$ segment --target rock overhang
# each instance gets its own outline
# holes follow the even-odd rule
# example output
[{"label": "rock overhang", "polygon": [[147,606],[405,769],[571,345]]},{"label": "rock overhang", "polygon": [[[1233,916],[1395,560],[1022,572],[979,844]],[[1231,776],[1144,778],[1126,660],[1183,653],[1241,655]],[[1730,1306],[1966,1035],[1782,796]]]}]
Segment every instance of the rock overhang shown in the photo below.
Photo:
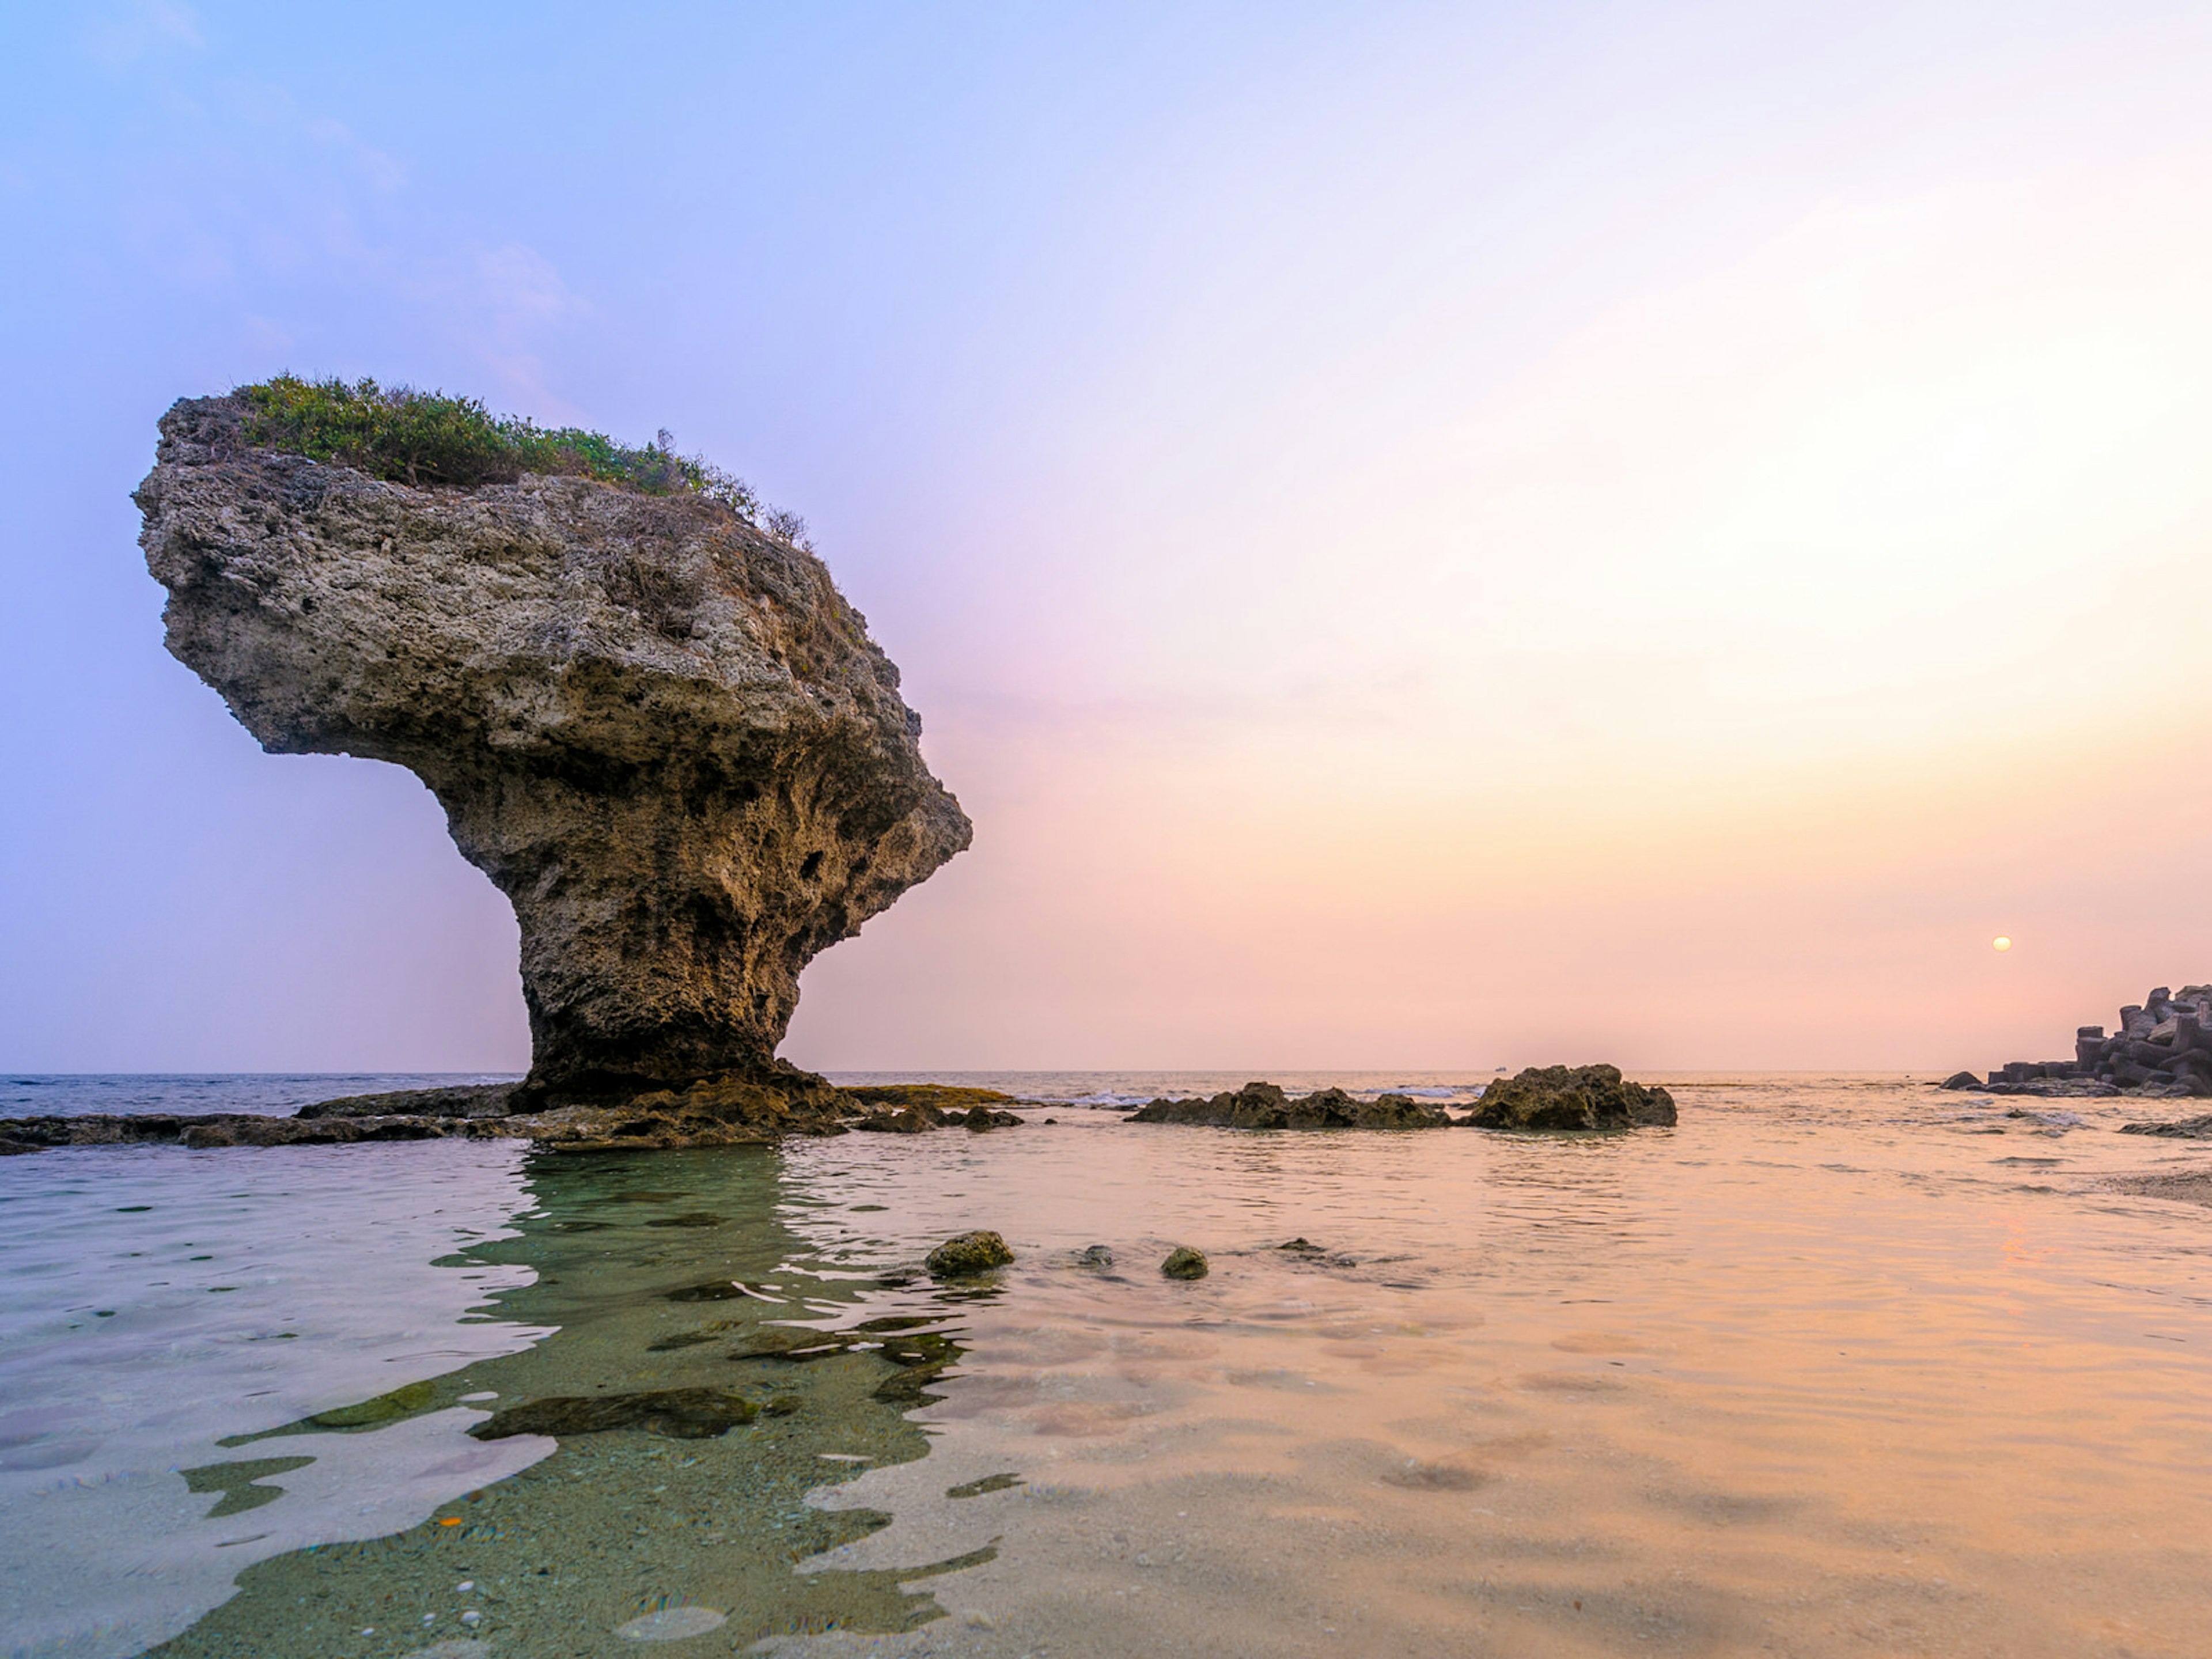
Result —
[{"label": "rock overhang", "polygon": [[641,495],[590,479],[534,475],[471,488],[422,488],[247,444],[237,398],[182,400],[164,419],[158,463],[138,492],[149,568],[167,591],[167,643],[271,752],[343,752],[408,766],[438,795],[459,847],[514,903],[534,1047],[526,1102],[684,1085],[709,1076],[783,1078],[775,1057],[806,963],[969,845],[969,822],[920,756],[920,719],[900,698],[898,674],[817,557],[696,495]]}]

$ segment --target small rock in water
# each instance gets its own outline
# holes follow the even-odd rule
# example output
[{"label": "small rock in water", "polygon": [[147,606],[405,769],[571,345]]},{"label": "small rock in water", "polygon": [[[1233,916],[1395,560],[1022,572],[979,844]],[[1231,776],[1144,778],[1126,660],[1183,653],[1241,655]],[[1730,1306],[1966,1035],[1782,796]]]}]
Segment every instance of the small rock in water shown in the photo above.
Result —
[{"label": "small rock in water", "polygon": [[1206,1277],[1209,1271],[1208,1261],[1202,1252],[1192,1247],[1178,1246],[1162,1262],[1160,1271],[1164,1276],[1177,1279],[1194,1280]]},{"label": "small rock in water", "polygon": [[726,1614],[714,1608],[696,1606],[666,1607],[625,1623],[616,1629],[615,1635],[634,1641],[668,1641],[683,1639],[708,1633],[726,1623]]},{"label": "small rock in water", "polygon": [[958,1235],[943,1243],[929,1253],[924,1263],[932,1275],[942,1279],[973,1276],[1012,1262],[1016,1257],[1000,1234],[994,1231],[978,1230]]},{"label": "small rock in water", "polygon": [[1085,1249],[1077,1257],[1077,1264],[1083,1267],[1101,1269],[1113,1267],[1115,1260],[1111,1249],[1103,1244],[1093,1244]]},{"label": "small rock in water", "polygon": [[1300,1236],[1283,1243],[1276,1248],[1281,1250],[1302,1253],[1321,1253],[1322,1249]]},{"label": "small rock in water", "polygon": [[1618,1069],[1607,1064],[1571,1068],[1561,1066],[1527,1068],[1508,1080],[1490,1084],[1463,1125],[1490,1129],[1586,1132],[1673,1126],[1678,1121],[1675,1104],[1666,1089],[1626,1081]]}]

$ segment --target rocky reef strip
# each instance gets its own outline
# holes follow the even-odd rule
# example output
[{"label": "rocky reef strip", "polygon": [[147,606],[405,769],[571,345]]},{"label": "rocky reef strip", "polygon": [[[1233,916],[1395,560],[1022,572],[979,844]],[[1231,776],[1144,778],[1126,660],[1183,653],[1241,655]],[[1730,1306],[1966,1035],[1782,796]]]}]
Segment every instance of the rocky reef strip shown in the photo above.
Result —
[{"label": "rocky reef strip", "polygon": [[773,1143],[789,1136],[823,1136],[864,1129],[906,1133],[960,1127],[976,1131],[1020,1126],[1025,1120],[990,1103],[1016,1103],[1011,1097],[988,1091],[948,1090],[948,1097],[973,1102],[966,1111],[931,1105],[927,1085],[906,1085],[910,1103],[896,1113],[792,1067],[790,1076],[772,1085],[753,1079],[705,1079],[681,1091],[654,1091],[617,1103],[571,1103],[535,1111],[509,1109],[525,1094],[517,1085],[472,1085],[340,1098],[309,1105],[290,1117],[253,1114],[50,1115],[0,1120],[0,1156],[67,1146],[145,1145],[202,1149],[234,1146],[322,1146],[436,1139],[524,1139],[552,1151],[588,1152]]},{"label": "rocky reef strip", "polygon": [[[791,1136],[826,1136],[854,1132],[916,1134],[954,1127],[978,1133],[1024,1127],[1032,1120],[1008,1108],[1031,1103],[993,1090],[919,1084],[840,1088],[778,1061],[781,1077],[720,1076],[619,1101],[567,1102],[532,1109],[526,1085],[466,1085],[345,1097],[310,1104],[289,1117],[252,1114],[49,1115],[0,1120],[0,1156],[68,1146],[140,1145],[205,1148],[342,1145],[447,1138],[526,1139],[548,1151],[590,1152],[775,1143]],[[1665,1090],[1626,1081],[1613,1066],[1534,1068],[1488,1085],[1474,1112],[1455,1116],[1443,1107],[1392,1092],[1365,1101],[1334,1087],[1294,1098],[1275,1084],[1257,1081],[1206,1099],[1158,1099],[1130,1112],[1125,1121],[1267,1129],[1406,1130],[1464,1127],[1546,1132],[1606,1132],[1675,1123],[1675,1105]]]},{"label": "rocky reef strip", "polygon": [[1335,1087],[1294,1098],[1272,1083],[1256,1082],[1203,1099],[1157,1099],[1133,1112],[1129,1121],[1258,1129],[1420,1129],[1463,1126],[1509,1130],[1595,1132],[1674,1125],[1678,1120],[1674,1101],[1665,1090],[1625,1080],[1617,1066],[1599,1066],[1533,1067],[1486,1086],[1473,1113],[1456,1118],[1442,1107],[1391,1092],[1364,1102]]}]

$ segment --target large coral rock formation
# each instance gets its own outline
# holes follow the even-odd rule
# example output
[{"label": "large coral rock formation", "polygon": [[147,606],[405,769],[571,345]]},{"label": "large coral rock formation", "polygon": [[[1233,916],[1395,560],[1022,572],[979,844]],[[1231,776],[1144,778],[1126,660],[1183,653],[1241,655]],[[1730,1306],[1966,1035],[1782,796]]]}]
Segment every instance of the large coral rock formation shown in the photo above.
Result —
[{"label": "large coral rock formation", "polygon": [[235,400],[179,401],[163,419],[156,466],[137,491],[149,569],[167,590],[167,647],[216,689],[268,751],[345,753],[407,766],[435,793],[459,849],[508,896],[518,916],[534,1064],[516,1106],[688,1086],[707,1078],[791,1081],[775,1060],[806,963],[969,845],[969,822],[924,763],[896,671],[818,560],[697,495],[646,496],[581,478],[535,476],[469,489],[418,489],[245,444]]}]

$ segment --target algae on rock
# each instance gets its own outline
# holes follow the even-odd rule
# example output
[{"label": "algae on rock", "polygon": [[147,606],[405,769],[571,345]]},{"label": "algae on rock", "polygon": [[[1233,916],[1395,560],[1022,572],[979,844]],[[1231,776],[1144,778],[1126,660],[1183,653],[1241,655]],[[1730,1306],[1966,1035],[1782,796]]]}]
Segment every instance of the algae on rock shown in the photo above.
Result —
[{"label": "algae on rock", "polygon": [[1677,1109],[1668,1090],[1625,1079],[1617,1067],[1601,1064],[1572,1068],[1563,1066],[1526,1068],[1514,1077],[1489,1084],[1465,1124],[1483,1128],[1583,1132],[1675,1125]]}]

